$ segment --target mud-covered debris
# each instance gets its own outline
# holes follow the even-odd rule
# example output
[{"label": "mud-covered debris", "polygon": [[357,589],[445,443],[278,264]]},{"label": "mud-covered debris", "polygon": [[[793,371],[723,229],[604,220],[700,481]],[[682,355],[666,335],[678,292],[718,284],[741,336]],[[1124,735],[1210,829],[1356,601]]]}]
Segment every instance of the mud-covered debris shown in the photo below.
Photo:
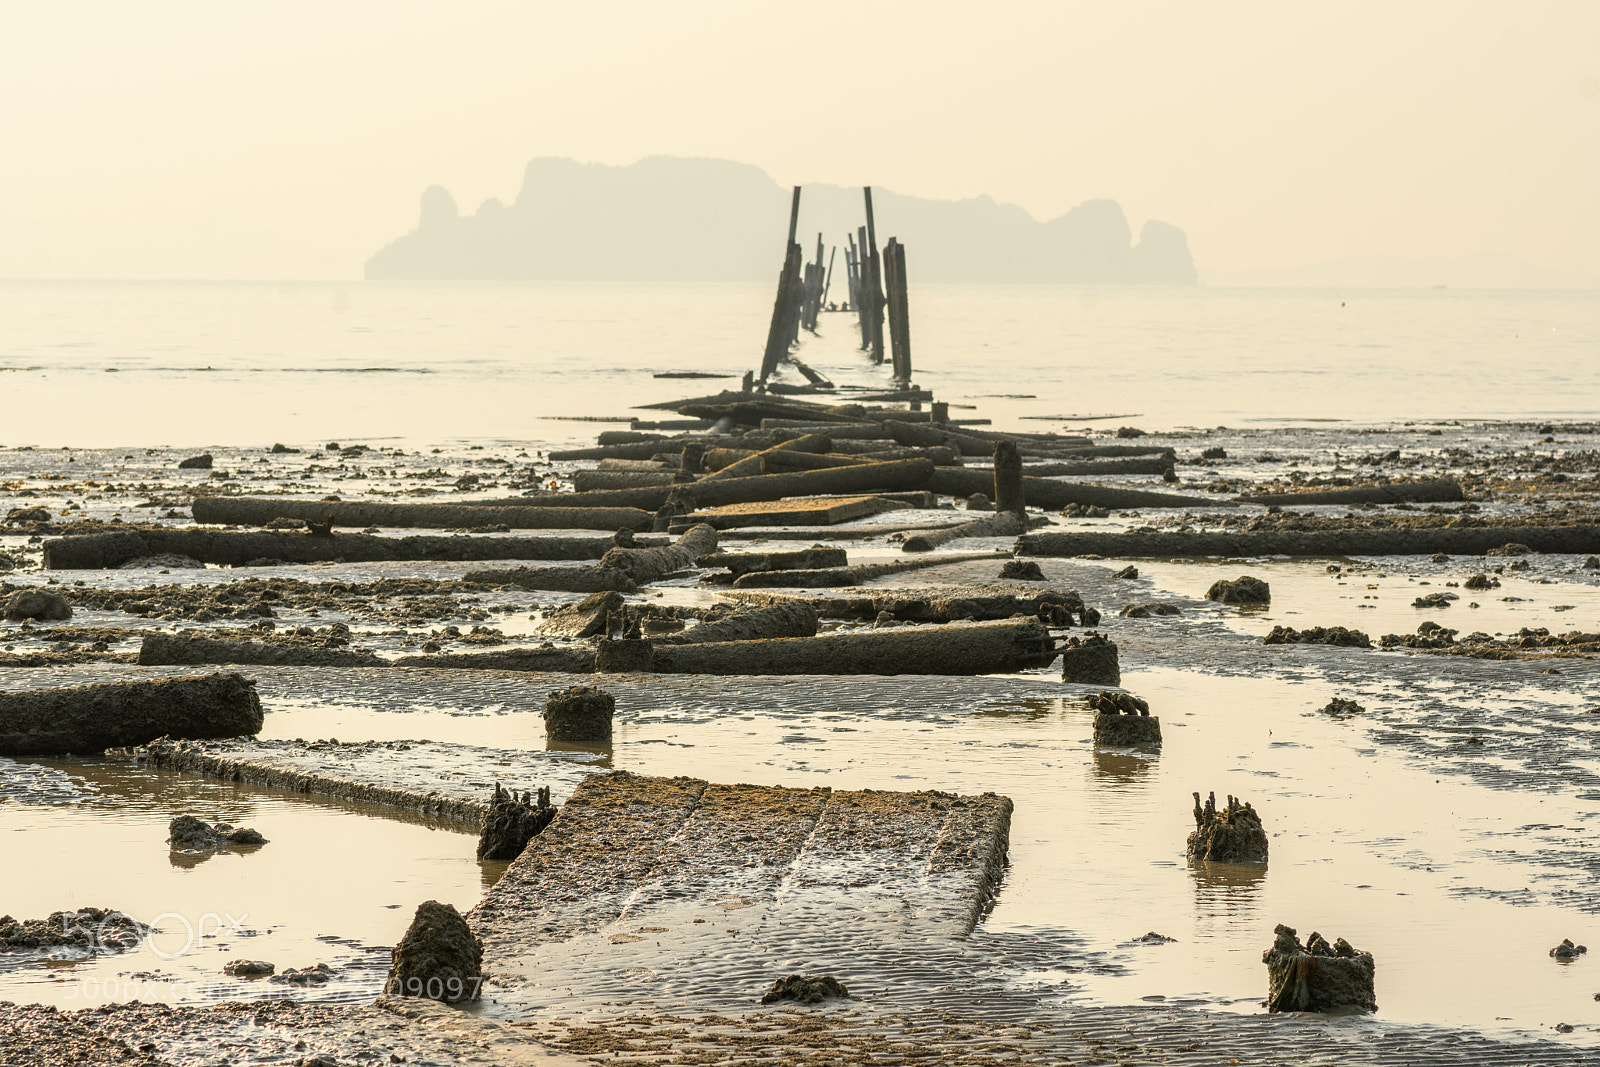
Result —
[{"label": "mud-covered debris", "polygon": [[47,509],[40,507],[11,508],[3,521],[8,524],[14,523],[47,522],[51,521],[51,514]]},{"label": "mud-covered debris", "polygon": [[612,721],[615,710],[615,698],[609,693],[596,687],[579,685],[555,692],[547,699],[544,717],[547,739],[565,742],[580,742],[609,741],[612,736]]},{"label": "mud-covered debris", "polygon": [[1320,710],[1324,713],[1340,718],[1359,714],[1365,714],[1366,709],[1355,701],[1339,697],[1335,697]]},{"label": "mud-covered debris", "polygon": [[[1600,557],[1593,555],[1589,555],[1584,562],[1581,567],[1586,570],[1600,570]],[[1596,999],[1600,999],[1600,995],[1597,995]]]},{"label": "mud-covered debris", "polygon": [[1133,618],[1164,617],[1180,615],[1182,610],[1176,605],[1155,602],[1125,605],[1118,613],[1120,617]]},{"label": "mud-covered debris", "polygon": [[625,602],[621,594],[613,590],[608,590],[590,594],[577,604],[556,608],[546,612],[539,628],[541,632],[549,635],[576,638],[584,638],[605,632],[608,615],[623,610]]},{"label": "mud-covered debris", "polygon": [[234,846],[258,846],[269,842],[259,832],[250,828],[236,828],[226,823],[219,823],[213,826],[191,815],[181,815],[170,821],[168,843],[173,851],[189,851],[200,852],[213,851]]},{"label": "mud-covered debris", "polygon": [[1150,931],[1143,935],[1136,938],[1132,939],[1132,943],[1145,943],[1152,944],[1175,943],[1178,939],[1166,936],[1153,931]]},{"label": "mud-covered debris", "polygon": [[1120,685],[1120,666],[1117,646],[1102,635],[1090,631],[1082,637],[1069,637],[1061,649],[1063,681],[1081,684]]},{"label": "mud-covered debris", "polygon": [[1561,943],[1548,952],[1551,957],[1560,960],[1572,960],[1588,951],[1587,946],[1576,944],[1569,939],[1564,939]]},{"label": "mud-covered debris", "polygon": [[213,456],[208,452],[183,459],[177,465],[179,469],[211,469],[213,465]]},{"label": "mud-covered debris", "polygon": [[322,985],[332,980],[337,972],[326,963],[319,963],[313,966],[299,969],[289,969],[268,978],[271,983],[307,986]]},{"label": "mud-covered debris", "polygon": [[1094,721],[1094,742],[1098,745],[1123,746],[1161,744],[1160,719],[1151,715],[1147,701],[1128,693],[1102,690],[1089,703],[1096,713]]},{"label": "mud-covered debris", "polygon": [[7,621],[20,621],[34,619],[42,621],[60,621],[72,618],[72,609],[65,597],[52,591],[34,589],[16,591],[5,603],[4,616]]},{"label": "mud-covered debris", "polygon": [[1415,634],[1401,635],[1390,634],[1381,636],[1380,643],[1384,648],[1399,647],[1426,649],[1435,649],[1448,648],[1456,644],[1455,640],[1458,630],[1444,627],[1430,619],[1420,624]]},{"label": "mud-covered debris", "polygon": [[430,900],[419,905],[411,925],[392,953],[392,965],[385,987],[385,993],[406,997],[417,997],[453,1003],[477,1000],[485,977],[482,970],[483,945],[453,905]]},{"label": "mud-covered debris", "polygon": [[1429,558],[1432,563],[1440,564],[1450,562],[1451,557],[1445,553],[1441,552],[1437,552],[1432,554]]},{"label": "mud-covered debris", "polygon": [[1266,645],[1309,644],[1332,645],[1342,647],[1367,648],[1373,647],[1369,636],[1361,631],[1340,626],[1328,627],[1312,627],[1302,630],[1279,625],[1274,627],[1262,641]]},{"label": "mud-covered debris", "polygon": [[557,810],[550,804],[550,789],[542,786],[535,795],[524,791],[520,796],[514,791],[504,789],[496,782],[477,848],[477,858],[484,860],[515,860],[531,839],[539,834],[555,816]]},{"label": "mud-covered debris", "polygon": [[269,976],[274,974],[276,970],[275,964],[270,962],[244,959],[235,959],[224,964],[222,969],[224,974],[235,977],[256,978]]},{"label": "mud-covered debris", "polygon": [[1039,564],[1035,561],[1023,560],[1008,560],[1003,564],[998,576],[1001,580],[1035,581],[1044,581],[1045,577]]},{"label": "mud-covered debris", "polygon": [[1260,818],[1251,805],[1229,795],[1224,808],[1219,809],[1215,802],[1215,793],[1211,791],[1203,807],[1198,792],[1193,792],[1196,829],[1187,839],[1187,854],[1190,859],[1239,864],[1266,863],[1268,858],[1268,840]]},{"label": "mud-covered debris", "polygon": [[1313,932],[1305,945],[1301,946],[1294,929],[1280,924],[1275,929],[1275,944],[1263,953],[1263,962],[1268,966],[1269,992],[1265,1005],[1269,1012],[1302,1011],[1323,1013],[1340,1012],[1375,1012],[1377,1008],[1374,983],[1375,962],[1371,953],[1358,951],[1341,937],[1331,945],[1318,933]]},{"label": "mud-covered debris", "polygon": [[803,1004],[817,1004],[828,999],[848,999],[850,995],[844,985],[830,976],[812,976],[790,975],[774,982],[772,987],[761,997],[761,1004],[770,1004],[787,1001]]},{"label": "mud-covered debris", "polygon": [[980,492],[969,495],[965,501],[967,511],[982,511],[987,512],[995,510],[992,500],[985,494]]},{"label": "mud-covered debris", "polygon": [[1245,575],[1233,580],[1218,580],[1207,591],[1205,599],[1226,604],[1246,605],[1271,603],[1270,587],[1267,582],[1253,576]]},{"label": "mud-covered debris", "polygon": [[1484,574],[1476,574],[1464,580],[1463,587],[1470,590],[1486,590],[1499,587],[1501,583],[1498,578]]},{"label": "mud-covered debris", "polygon": [[1110,510],[1103,507],[1073,503],[1066,506],[1060,512],[1063,518],[1110,518]]},{"label": "mud-covered debris", "polygon": [[1210,460],[1227,458],[1227,453],[1225,449],[1221,447],[1211,447],[1202,451],[1200,458]]},{"label": "mud-covered debris", "polygon": [[1522,556],[1532,554],[1534,550],[1526,544],[1515,542],[1509,542],[1500,546],[1491,548],[1485,552],[1485,556],[1496,557],[1503,557]]},{"label": "mud-covered debris", "polygon": [[1115,433],[1115,437],[1121,439],[1131,439],[1146,436],[1146,431],[1135,427],[1128,426],[1118,427]]},{"label": "mud-covered debris", "polygon": [[117,570],[144,570],[149,569],[172,570],[186,570],[205,569],[205,563],[190,556],[174,553],[161,553],[155,555],[136,557],[118,565]]},{"label": "mud-covered debris", "polygon": [[1139,578],[1139,572],[1137,568],[1131,564],[1112,574],[1112,578],[1132,580]]},{"label": "mud-covered debris", "polygon": [[1446,592],[1434,592],[1415,598],[1412,606],[1418,608],[1449,608],[1455,600],[1461,599],[1457,594]]},{"label": "mud-covered debris", "polygon": [[0,947],[8,952],[66,947],[90,953],[116,951],[137,946],[153,929],[121,911],[91,907],[70,911],[58,911],[43,919],[16,920],[9,915],[0,915]]}]

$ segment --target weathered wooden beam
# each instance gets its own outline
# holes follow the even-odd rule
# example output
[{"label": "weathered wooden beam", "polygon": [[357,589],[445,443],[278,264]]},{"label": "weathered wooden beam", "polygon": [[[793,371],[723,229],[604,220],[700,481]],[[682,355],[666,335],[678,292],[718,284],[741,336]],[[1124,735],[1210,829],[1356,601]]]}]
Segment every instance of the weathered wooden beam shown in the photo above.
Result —
[{"label": "weathered wooden beam", "polygon": [[1507,526],[1210,533],[1103,534],[1099,533],[1036,533],[1018,538],[1017,554],[1036,556],[1076,556],[1092,554],[1116,558],[1168,558],[1198,556],[1278,556],[1328,558],[1355,556],[1428,555],[1441,552],[1453,555],[1479,555],[1508,543],[1524,544],[1534,551],[1585,555],[1600,553],[1600,526]]},{"label": "weathered wooden beam", "polygon": [[638,498],[623,497],[605,500],[578,498],[576,494],[543,494],[516,506],[487,506],[467,504],[399,503],[360,501],[333,501],[255,497],[195,497],[191,507],[196,523],[211,524],[260,525],[279,518],[331,523],[344,528],[361,528],[369,526],[451,528],[503,525],[515,529],[540,529],[649,530],[651,517],[635,504]]}]

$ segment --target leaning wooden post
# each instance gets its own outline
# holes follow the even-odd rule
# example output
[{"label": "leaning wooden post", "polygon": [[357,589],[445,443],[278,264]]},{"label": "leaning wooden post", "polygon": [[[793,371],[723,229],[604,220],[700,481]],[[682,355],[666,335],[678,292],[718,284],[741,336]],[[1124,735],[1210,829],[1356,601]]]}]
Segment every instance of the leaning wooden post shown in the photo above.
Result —
[{"label": "leaning wooden post", "polygon": [[911,375],[911,347],[909,333],[908,291],[906,274],[904,245],[892,236],[884,251],[887,292],[886,306],[891,334],[891,353],[894,382],[901,388],[909,388]]},{"label": "leaning wooden post", "polygon": [[1016,443],[1011,441],[995,442],[993,454],[994,505],[997,512],[1025,513],[1022,457]]},{"label": "leaning wooden post", "polygon": [[789,345],[794,336],[794,290],[800,255],[799,247],[795,242],[801,187],[794,186],[784,266],[779,279],[778,290],[763,359],[760,380],[764,384],[777,367],[778,363],[787,357]]},{"label": "leaning wooden post", "polygon": [[826,304],[827,296],[831,286],[831,276],[836,255],[838,248],[835,246],[830,249],[826,271],[824,278],[823,290],[818,302],[819,312]]},{"label": "leaning wooden post", "polygon": [[847,234],[846,258],[847,274],[848,297],[851,310],[857,310],[859,306],[859,277],[858,258],[855,241],[852,235]]},{"label": "leaning wooden post", "polygon": [[874,363],[881,364],[884,359],[884,309],[885,299],[883,293],[881,261],[876,240],[871,188],[867,186],[864,191],[868,256],[868,299],[867,318],[870,334],[870,346]]}]

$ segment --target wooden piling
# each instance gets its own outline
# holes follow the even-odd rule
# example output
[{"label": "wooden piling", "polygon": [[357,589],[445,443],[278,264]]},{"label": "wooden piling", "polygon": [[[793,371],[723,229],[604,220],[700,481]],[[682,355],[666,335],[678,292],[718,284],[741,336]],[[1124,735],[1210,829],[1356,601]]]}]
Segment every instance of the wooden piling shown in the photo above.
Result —
[{"label": "wooden piling", "polygon": [[881,260],[876,240],[874,216],[870,186],[865,186],[864,193],[866,224],[867,268],[865,310],[872,358],[875,365],[884,362],[884,301]]},{"label": "wooden piling", "polygon": [[1014,442],[1002,441],[994,443],[993,498],[997,512],[1025,513],[1022,457]]},{"label": "wooden piling", "polygon": [[801,186],[794,186],[784,264],[780,274],[773,314],[763,358],[760,380],[764,384],[787,354],[795,335],[796,298],[802,253],[795,240],[800,200]]},{"label": "wooden piling", "polygon": [[884,270],[887,289],[886,306],[891,336],[891,356],[894,383],[903,388],[909,387],[911,375],[911,352],[907,284],[904,245],[898,242],[897,238],[891,237],[884,251]]}]

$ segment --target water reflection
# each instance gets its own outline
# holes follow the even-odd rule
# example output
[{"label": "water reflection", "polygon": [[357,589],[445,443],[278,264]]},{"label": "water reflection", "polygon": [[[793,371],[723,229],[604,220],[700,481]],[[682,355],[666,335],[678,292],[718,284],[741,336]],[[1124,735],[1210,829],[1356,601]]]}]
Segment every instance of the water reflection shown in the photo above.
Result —
[{"label": "water reflection", "polygon": [[263,845],[233,845],[226,848],[202,851],[194,850],[169,850],[169,861],[172,867],[188,870],[192,869],[223,853],[233,856],[242,856],[259,851]]},{"label": "water reflection", "polygon": [[1228,928],[1256,924],[1267,873],[1266,865],[1244,865],[1202,860],[1189,860],[1188,868],[1195,895],[1196,928],[1203,934],[1221,932]]},{"label": "water reflection", "polygon": [[1104,748],[1096,747],[1093,751],[1093,777],[1100,785],[1119,790],[1125,789],[1130,786],[1147,784],[1158,757],[1158,752],[1126,748]]},{"label": "water reflection", "polygon": [[[1067,698],[1017,698],[1017,699],[987,704],[977,708],[975,713],[978,718],[1000,719],[1010,721],[1034,722],[1045,718],[1053,713],[1066,710]],[[1081,708],[1081,702],[1077,702]]]}]

